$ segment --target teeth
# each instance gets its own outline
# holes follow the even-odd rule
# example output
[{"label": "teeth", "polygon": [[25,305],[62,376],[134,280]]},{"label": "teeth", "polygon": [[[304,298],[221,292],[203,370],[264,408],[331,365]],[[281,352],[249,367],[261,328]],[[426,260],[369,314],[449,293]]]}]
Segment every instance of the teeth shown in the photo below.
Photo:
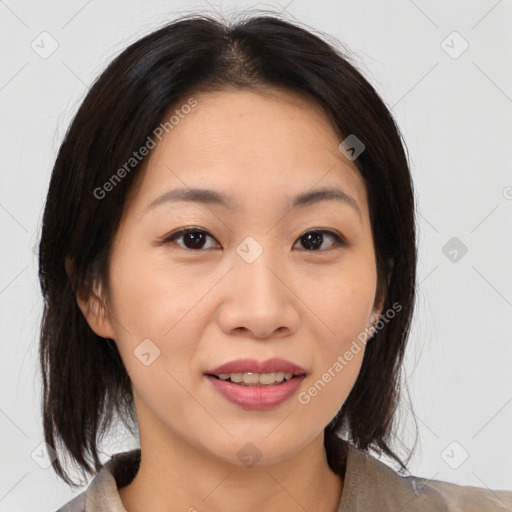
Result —
[{"label": "teeth", "polygon": [[[275,377],[275,373],[268,373],[266,374],[262,374],[258,376],[258,374],[254,374],[256,378],[256,382],[266,385],[270,384],[274,384],[276,381]],[[244,382],[248,382],[245,380],[244,378]],[[251,382],[249,383],[255,383],[253,382],[255,381]]]},{"label": "teeth", "polygon": [[235,383],[239,383],[243,385],[270,385],[281,382],[284,380],[288,381],[293,377],[293,373],[278,372],[259,374],[257,373],[248,372],[244,373],[240,373],[218,374],[219,379],[226,381],[230,380]]},{"label": "teeth", "polygon": [[[256,384],[259,382],[260,376],[259,374],[255,373],[244,373],[243,376],[243,380],[245,384]],[[263,382],[261,383],[265,384],[269,384],[268,383]],[[263,374],[266,375],[271,375],[269,374]]]}]

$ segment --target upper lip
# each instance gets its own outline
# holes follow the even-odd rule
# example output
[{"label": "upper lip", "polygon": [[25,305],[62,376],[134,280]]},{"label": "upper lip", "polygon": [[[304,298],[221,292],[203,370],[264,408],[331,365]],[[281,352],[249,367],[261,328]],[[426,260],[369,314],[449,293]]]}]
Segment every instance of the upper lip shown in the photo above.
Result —
[{"label": "upper lip", "polygon": [[306,370],[299,366],[289,361],[278,358],[273,358],[263,361],[259,361],[255,359],[240,359],[229,362],[207,371],[206,374],[214,375],[234,373],[256,373],[261,374],[278,372],[291,373],[295,375],[301,375],[306,374]]}]

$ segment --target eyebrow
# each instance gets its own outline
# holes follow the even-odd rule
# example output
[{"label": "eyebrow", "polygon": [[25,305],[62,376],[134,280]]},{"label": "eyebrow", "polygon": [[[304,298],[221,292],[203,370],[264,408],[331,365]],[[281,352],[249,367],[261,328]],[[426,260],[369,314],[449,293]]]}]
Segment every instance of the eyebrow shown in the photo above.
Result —
[{"label": "eyebrow", "polygon": [[[232,198],[220,192],[208,189],[190,188],[177,188],[168,191],[159,196],[149,203],[144,212],[146,212],[164,204],[176,202],[189,202],[210,205],[220,207],[231,210],[236,210],[236,205]],[[351,195],[336,187],[325,187],[318,189],[309,191],[298,195],[292,198],[289,207],[290,209],[301,208],[326,201],[337,201],[347,205],[354,209],[361,218],[361,211],[357,202]]]}]

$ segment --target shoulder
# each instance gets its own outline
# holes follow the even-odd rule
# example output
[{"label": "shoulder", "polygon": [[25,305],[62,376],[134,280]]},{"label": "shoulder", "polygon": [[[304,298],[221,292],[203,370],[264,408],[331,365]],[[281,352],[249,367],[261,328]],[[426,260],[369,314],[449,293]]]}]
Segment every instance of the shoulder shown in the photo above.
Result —
[{"label": "shoulder", "polygon": [[118,489],[129,483],[133,478],[138,470],[140,462],[140,449],[130,451],[117,454],[113,456],[104,464],[99,472],[93,477],[86,490],[82,492],[61,507],[55,512],[126,512],[119,495]]},{"label": "shoulder", "polygon": [[400,510],[404,512],[461,512],[512,511],[512,491],[487,489],[478,487],[464,486],[437,480],[430,480],[422,477],[400,475],[390,467],[369,454],[349,445],[344,487],[339,511],[388,510]]},{"label": "shoulder", "polygon": [[419,486],[431,488],[438,495],[448,511],[508,511],[512,511],[512,491],[504,490],[496,490],[471,486],[467,486],[459,485],[442,481],[421,479],[417,477],[409,477],[416,481]]},{"label": "shoulder", "polygon": [[86,512],[86,499],[85,492],[82,492],[76,496],[71,500],[57,510],[56,512]]}]

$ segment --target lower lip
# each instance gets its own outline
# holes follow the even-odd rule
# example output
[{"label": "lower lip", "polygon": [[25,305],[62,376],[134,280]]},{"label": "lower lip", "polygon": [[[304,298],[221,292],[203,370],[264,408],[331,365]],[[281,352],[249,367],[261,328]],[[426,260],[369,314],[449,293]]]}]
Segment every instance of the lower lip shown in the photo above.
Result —
[{"label": "lower lip", "polygon": [[228,401],[244,409],[261,410],[266,410],[274,408],[286,402],[295,392],[305,378],[304,375],[293,378],[278,385],[263,387],[255,387],[243,386],[230,382],[224,381],[208,375],[204,376],[209,380],[217,391]]}]

